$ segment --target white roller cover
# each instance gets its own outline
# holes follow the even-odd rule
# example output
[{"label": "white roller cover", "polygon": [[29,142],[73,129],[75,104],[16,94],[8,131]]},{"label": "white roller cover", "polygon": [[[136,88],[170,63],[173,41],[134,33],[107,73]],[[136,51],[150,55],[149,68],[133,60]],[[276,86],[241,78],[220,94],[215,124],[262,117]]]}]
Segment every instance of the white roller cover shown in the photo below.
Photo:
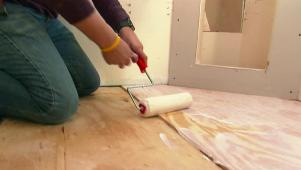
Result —
[{"label": "white roller cover", "polygon": [[141,116],[146,117],[150,117],[155,116],[161,113],[166,113],[174,111],[176,111],[190,107],[192,103],[192,97],[190,93],[178,93],[180,94],[176,94],[161,96],[145,98],[144,100],[140,101],[140,105],[142,105],[146,108],[145,112],[140,114]]}]

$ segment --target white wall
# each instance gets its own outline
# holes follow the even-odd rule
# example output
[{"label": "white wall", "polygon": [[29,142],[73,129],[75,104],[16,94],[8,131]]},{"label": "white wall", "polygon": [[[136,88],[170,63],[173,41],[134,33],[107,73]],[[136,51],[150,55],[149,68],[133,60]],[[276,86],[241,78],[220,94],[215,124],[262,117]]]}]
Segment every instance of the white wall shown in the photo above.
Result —
[{"label": "white wall", "polygon": [[[120,0],[121,3],[128,12],[136,28],[136,32],[140,38],[144,45],[145,51],[149,58],[149,66],[148,71],[155,83],[162,83],[166,84],[168,79],[169,48],[170,46],[170,33],[172,0]],[[144,84],[148,83],[146,76],[141,74],[137,66],[133,65],[129,68],[123,69],[119,69],[118,66],[110,66],[106,64],[101,55],[101,53],[97,46],[89,40],[81,33],[73,27],[69,26],[74,33],[84,50],[88,55],[97,69],[101,76],[102,85],[131,84],[138,84],[142,83]]]},{"label": "white wall", "polygon": [[223,66],[231,66],[235,67],[239,65],[241,48],[242,34],[240,33],[236,33],[216,32],[203,32],[202,34],[202,38],[199,39],[199,41],[202,41],[202,46],[198,49],[199,51],[198,60],[198,64],[220,65]]}]

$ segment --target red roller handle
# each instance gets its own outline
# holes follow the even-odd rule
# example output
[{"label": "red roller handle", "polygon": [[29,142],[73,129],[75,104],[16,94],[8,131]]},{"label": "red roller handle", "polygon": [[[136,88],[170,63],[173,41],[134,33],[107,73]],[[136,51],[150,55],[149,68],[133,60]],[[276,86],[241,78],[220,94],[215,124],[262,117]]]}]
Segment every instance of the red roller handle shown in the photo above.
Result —
[{"label": "red roller handle", "polygon": [[141,72],[141,73],[145,73],[147,67],[148,67],[146,63],[142,57],[140,56],[138,56],[138,59],[137,64]]}]

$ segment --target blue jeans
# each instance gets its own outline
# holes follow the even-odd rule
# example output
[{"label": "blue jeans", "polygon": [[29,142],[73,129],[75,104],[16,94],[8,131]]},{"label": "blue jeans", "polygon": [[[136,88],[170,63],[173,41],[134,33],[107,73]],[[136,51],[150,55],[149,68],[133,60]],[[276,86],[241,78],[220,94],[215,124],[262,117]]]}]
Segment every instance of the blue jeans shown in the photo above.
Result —
[{"label": "blue jeans", "polygon": [[[28,8],[16,3],[7,2],[4,7],[0,7],[2,10],[0,17],[0,117],[11,117],[44,124],[57,124],[65,121],[76,112],[79,100],[79,96],[85,96],[90,94],[96,90],[100,84],[99,76],[97,72],[86,55],[80,47],[73,35],[59,20],[49,18],[35,11],[34,9]],[[5,7],[7,12],[3,11]]]}]

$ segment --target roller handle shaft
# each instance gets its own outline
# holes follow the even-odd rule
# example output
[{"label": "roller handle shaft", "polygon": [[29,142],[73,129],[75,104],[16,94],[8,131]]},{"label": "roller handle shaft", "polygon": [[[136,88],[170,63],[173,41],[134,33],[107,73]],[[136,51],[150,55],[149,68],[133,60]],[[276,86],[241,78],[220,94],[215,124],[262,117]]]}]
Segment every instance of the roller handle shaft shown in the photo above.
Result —
[{"label": "roller handle shaft", "polygon": [[146,68],[148,67],[146,63],[142,57],[140,56],[138,56],[138,59],[137,64],[141,72],[141,73],[145,73],[146,72]]}]

